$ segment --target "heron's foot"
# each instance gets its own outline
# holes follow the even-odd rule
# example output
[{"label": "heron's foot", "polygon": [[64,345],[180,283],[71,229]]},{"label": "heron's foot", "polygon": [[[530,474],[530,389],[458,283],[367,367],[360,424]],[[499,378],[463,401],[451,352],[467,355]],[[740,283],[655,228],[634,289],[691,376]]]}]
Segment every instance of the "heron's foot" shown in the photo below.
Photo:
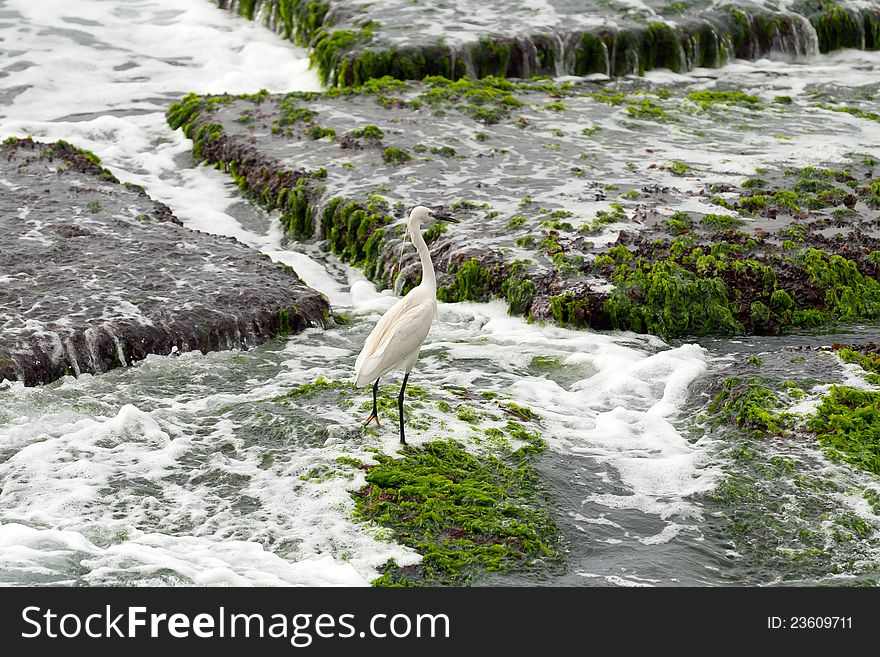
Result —
[{"label": "heron's foot", "polygon": [[401,435],[400,438],[400,444],[405,445],[407,445],[408,444],[406,440],[404,435]]},{"label": "heron's foot", "polygon": [[365,427],[369,426],[373,422],[377,428],[381,428],[381,427],[378,415],[376,412],[372,412],[366,420],[363,425]]}]

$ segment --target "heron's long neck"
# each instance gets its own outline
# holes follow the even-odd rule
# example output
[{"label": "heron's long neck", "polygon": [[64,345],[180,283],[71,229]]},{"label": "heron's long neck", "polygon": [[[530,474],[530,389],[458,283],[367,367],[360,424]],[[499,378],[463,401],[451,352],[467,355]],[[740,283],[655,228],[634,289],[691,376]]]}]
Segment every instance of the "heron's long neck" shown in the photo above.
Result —
[{"label": "heron's long neck", "polygon": [[412,241],[419,255],[422,268],[422,285],[429,286],[432,290],[436,291],[436,277],[428,248],[421,234],[420,230],[415,230],[412,235]]}]

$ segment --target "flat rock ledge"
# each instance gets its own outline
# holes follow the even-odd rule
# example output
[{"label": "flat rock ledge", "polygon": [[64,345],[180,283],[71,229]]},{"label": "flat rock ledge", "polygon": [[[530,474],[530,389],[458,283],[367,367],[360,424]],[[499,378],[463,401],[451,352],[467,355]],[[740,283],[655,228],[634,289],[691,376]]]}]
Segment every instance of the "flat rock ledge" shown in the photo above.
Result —
[{"label": "flat rock ledge", "polygon": [[4,235],[0,258],[0,380],[21,380],[27,385],[45,384],[66,375],[104,372],[145,358],[149,354],[251,347],[279,335],[322,324],[330,311],[326,297],[302,283],[293,271],[233,239],[188,229],[162,204],[151,199],[138,185],[122,184],[101,165],[97,157],[61,141],[49,144],[11,137],[0,148],[0,234]]},{"label": "flat rock ledge", "polygon": [[323,81],[331,86],[359,86],[371,78],[386,76],[417,81],[427,75],[441,75],[449,78],[497,76],[523,78],[534,76],[586,75],[625,76],[663,67],[679,73],[699,67],[720,67],[736,58],[755,60],[769,55],[798,58],[845,48],[873,50],[880,48],[880,4],[874,0],[841,1],[799,0],[778,3],[743,0],[716,3],[657,0],[630,2],[547,0],[542,3],[515,3],[504,0],[459,0],[453,3],[424,3],[402,0],[214,0],[219,6],[256,21],[311,50],[311,59]]},{"label": "flat rock ledge", "polygon": [[[169,110],[168,121],[193,139],[194,155],[228,172],[252,199],[279,214],[291,239],[315,239],[377,283],[403,293],[418,282],[420,269],[413,248],[401,246],[405,210],[418,203],[453,212],[460,224],[424,227],[438,276],[438,299],[446,302],[506,299],[512,314],[579,327],[630,330],[668,338],[712,334],[774,334],[880,318],[880,180],[877,159],[857,149],[876,142],[880,120],[875,102],[856,99],[852,90],[822,87],[794,99],[769,89],[757,95],[696,80],[662,86],[635,77],[602,85],[589,82],[515,81],[492,77],[478,80],[434,78],[407,83],[387,78],[322,94],[189,96]],[[854,149],[836,162],[792,165],[778,143],[810,145],[821,132]]]}]

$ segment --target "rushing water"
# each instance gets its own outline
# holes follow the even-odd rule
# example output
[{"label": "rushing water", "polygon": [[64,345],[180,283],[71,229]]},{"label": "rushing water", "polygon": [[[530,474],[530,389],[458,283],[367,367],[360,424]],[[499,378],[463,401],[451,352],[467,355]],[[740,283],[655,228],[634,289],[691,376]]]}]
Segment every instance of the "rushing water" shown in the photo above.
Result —
[{"label": "rushing water", "polygon": [[[330,402],[279,407],[265,401],[316,378],[349,379],[360,346],[378,316],[394,299],[316,248],[284,243],[280,222],[241,199],[228,176],[191,162],[191,143],[164,123],[165,107],[189,91],[236,93],[320,88],[304,53],[267,30],[217,9],[205,0],[76,0],[54,1],[0,0],[0,43],[4,62],[0,78],[0,137],[29,135],[44,141],[64,139],[95,152],[121,180],[141,184],[192,228],[230,235],[294,267],[307,283],[325,293],[337,310],[355,318],[350,325],[312,331],[251,350],[148,358],[134,367],[34,388],[13,384],[0,389],[0,584],[367,584],[387,558],[413,564],[419,556],[352,518],[351,490],[362,484],[362,477],[313,477],[344,453],[369,460],[369,449],[396,450],[397,432],[387,425],[375,438],[362,434],[360,411]],[[701,388],[735,345],[670,345],[650,336],[569,330],[525,323],[497,304],[443,304],[411,380],[439,397],[451,389],[497,391],[539,412],[550,448],[539,464],[569,546],[568,572],[550,584],[705,584],[730,582],[734,559],[725,543],[706,535],[707,517],[696,495],[712,490],[720,472],[717,437],[690,435],[690,414],[699,403]],[[741,64],[714,75],[799,92],[800,72],[814,82],[858,83],[880,75],[880,55],[858,53],[823,59],[821,64]],[[407,433],[414,443],[469,430],[463,423],[439,430],[430,425]],[[497,577],[486,582],[533,583],[528,577]],[[787,81],[771,79],[784,68]]]}]

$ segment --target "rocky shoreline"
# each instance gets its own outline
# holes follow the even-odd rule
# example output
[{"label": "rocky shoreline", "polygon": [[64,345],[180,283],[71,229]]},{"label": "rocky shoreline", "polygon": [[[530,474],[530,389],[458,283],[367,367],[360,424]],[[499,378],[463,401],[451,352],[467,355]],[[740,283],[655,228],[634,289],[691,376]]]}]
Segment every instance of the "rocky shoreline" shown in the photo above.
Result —
[{"label": "rocky shoreline", "polygon": [[19,380],[28,385],[48,383],[63,376],[96,373],[131,364],[152,354],[251,347],[275,336],[322,325],[329,315],[329,304],[321,294],[304,285],[292,271],[231,238],[211,235],[183,227],[168,207],[150,198],[139,186],[120,183],[94,155],[63,142],[45,144],[26,139],[9,138],[0,148],[0,178],[5,186],[0,209],[4,247],[0,252],[3,294],[0,298],[0,379]]}]

